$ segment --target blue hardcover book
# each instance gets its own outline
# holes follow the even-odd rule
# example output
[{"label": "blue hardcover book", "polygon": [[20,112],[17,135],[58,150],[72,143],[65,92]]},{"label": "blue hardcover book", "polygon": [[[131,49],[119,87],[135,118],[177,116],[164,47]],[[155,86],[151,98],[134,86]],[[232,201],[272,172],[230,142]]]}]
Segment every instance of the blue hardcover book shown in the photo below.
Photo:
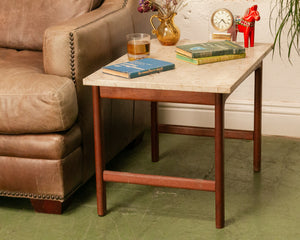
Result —
[{"label": "blue hardcover book", "polygon": [[145,59],[140,59],[138,60],[125,62],[123,63],[106,66],[102,68],[102,72],[105,73],[119,76],[127,78],[134,78],[158,72],[170,70],[175,68],[175,64],[170,62],[160,60],[151,58],[143,58]]}]

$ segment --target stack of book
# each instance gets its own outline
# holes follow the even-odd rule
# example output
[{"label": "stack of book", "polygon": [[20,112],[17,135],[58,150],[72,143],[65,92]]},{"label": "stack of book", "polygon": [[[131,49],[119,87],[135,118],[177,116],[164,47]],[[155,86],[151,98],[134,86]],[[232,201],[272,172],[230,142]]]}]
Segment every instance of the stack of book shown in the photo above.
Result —
[{"label": "stack of book", "polygon": [[204,43],[190,44],[176,46],[176,58],[187,62],[199,65],[202,64],[217,62],[230,60],[242,58],[245,58],[246,55],[244,47],[230,41],[226,40],[224,41],[208,42]]}]

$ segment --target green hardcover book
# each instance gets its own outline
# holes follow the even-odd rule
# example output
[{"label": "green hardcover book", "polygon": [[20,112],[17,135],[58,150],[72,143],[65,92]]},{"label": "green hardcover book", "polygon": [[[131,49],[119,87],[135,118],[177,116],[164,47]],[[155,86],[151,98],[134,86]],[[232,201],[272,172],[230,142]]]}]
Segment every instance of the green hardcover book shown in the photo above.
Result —
[{"label": "green hardcover book", "polygon": [[235,54],[240,54],[245,53],[245,49],[244,47],[230,41],[226,40],[225,41],[221,41],[211,42],[192,44],[182,45],[176,46],[176,52],[187,56],[193,58],[200,58],[214,56],[226,55]]},{"label": "green hardcover book", "polygon": [[191,58],[186,56],[179,53],[177,53],[176,56],[176,58],[190,63],[198,65],[210,63],[219,62],[223,61],[232,60],[236,59],[245,58],[246,54],[244,53],[238,54],[222,55],[218,56],[214,56],[199,58]]}]

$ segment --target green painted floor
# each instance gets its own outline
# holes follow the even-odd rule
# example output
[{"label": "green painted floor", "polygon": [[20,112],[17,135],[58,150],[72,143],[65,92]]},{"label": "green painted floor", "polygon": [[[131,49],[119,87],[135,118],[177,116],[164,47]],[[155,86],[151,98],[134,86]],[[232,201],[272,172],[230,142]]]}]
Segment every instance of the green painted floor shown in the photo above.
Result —
[{"label": "green painted floor", "polygon": [[[287,240],[300,239],[300,140],[276,137],[263,137],[262,148],[262,170],[260,174],[252,172],[252,142],[243,140],[225,140],[225,176],[226,228],[219,230],[215,228],[214,211],[214,193],[206,192],[114,183],[107,183],[108,214],[104,217],[98,217],[96,210],[95,184],[93,179],[77,192],[69,208],[61,215],[53,215],[34,213],[28,200],[5,198],[0,198],[0,240],[32,240],[63,239],[82,240],[86,239],[117,240],[163,240],[167,239],[178,240],[218,239],[222,240],[261,239],[268,239],[273,240],[282,239]],[[212,138],[160,134],[160,162],[151,164],[149,132],[147,132],[142,143],[134,149],[127,149],[111,162],[108,168],[143,173],[155,173],[173,176],[189,176],[210,179],[214,179],[214,143]]]}]

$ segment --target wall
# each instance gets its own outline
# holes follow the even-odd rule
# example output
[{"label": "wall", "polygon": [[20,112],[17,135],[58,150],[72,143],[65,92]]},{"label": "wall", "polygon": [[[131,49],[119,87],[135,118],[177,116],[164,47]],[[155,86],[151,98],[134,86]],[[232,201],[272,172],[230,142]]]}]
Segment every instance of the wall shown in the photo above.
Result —
[{"label": "wall", "polygon": [[[300,56],[293,53],[292,60],[293,66],[289,63],[286,57],[286,44],[283,43],[283,56],[281,58],[276,50],[273,57],[271,52],[264,61],[263,66],[263,121],[262,130],[264,135],[277,135],[295,137],[300,137]],[[176,16],[175,21],[181,32],[181,39],[187,38],[202,41],[207,41],[211,32],[210,17],[214,10],[224,7],[228,9],[235,15],[243,15],[246,9],[256,3],[262,19],[256,23],[256,31],[255,42],[273,42],[273,38],[269,26],[269,18],[272,5],[274,0],[257,0],[253,1],[241,0],[191,0],[187,6]],[[226,111],[225,116],[225,127],[229,128],[244,129],[253,129],[253,83],[254,77],[252,73],[247,79],[228,99],[225,107]],[[213,126],[214,122],[214,115],[211,107],[206,106],[186,105],[180,104],[160,103],[159,108],[159,114],[160,122],[164,123],[179,124],[191,126]],[[238,41],[243,41],[241,32],[238,37]],[[271,17],[271,26],[275,20]]]}]

